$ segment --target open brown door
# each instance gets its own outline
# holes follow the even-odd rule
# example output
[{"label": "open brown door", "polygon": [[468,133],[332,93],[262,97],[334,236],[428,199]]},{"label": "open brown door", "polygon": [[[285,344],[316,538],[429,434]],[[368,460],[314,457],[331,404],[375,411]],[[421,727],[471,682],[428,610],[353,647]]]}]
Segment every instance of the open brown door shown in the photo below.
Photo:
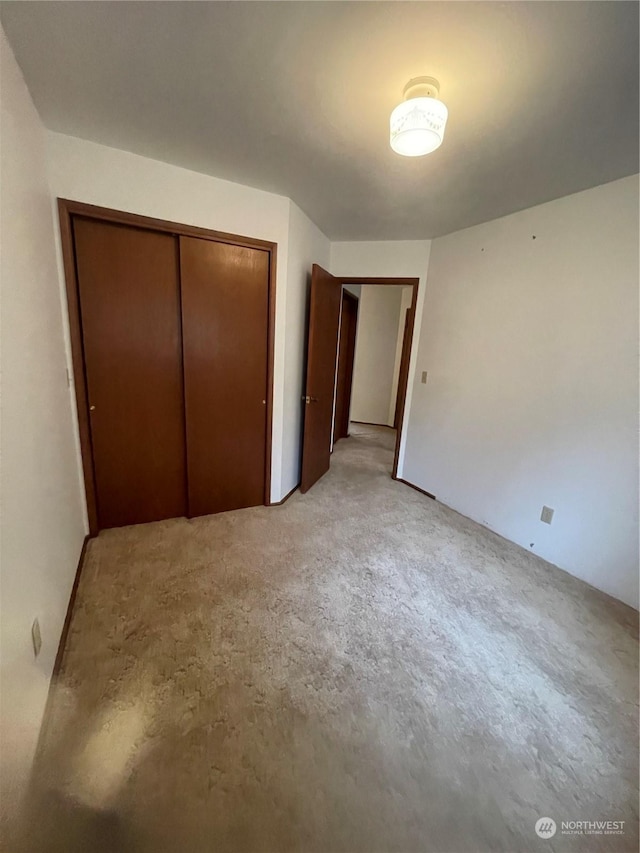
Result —
[{"label": "open brown door", "polygon": [[355,349],[357,324],[358,302],[358,297],[343,289],[339,342],[336,396],[333,440],[334,444],[340,439],[349,436],[349,420]]},{"label": "open brown door", "polygon": [[341,282],[314,263],[312,270],[306,387],[301,484],[300,489],[304,494],[329,470],[330,459],[335,377],[341,297]]}]

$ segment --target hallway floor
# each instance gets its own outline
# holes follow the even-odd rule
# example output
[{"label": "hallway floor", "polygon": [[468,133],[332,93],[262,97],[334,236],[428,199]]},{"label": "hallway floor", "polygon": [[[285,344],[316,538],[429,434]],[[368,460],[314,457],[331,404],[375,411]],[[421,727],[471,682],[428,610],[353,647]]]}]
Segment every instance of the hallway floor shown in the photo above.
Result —
[{"label": "hallway floor", "polygon": [[[296,493],[284,505],[106,531],[91,542],[32,796],[28,851],[182,853],[259,851],[333,853],[507,851],[629,851],[637,849],[637,613],[390,477],[393,431],[360,428],[336,445],[331,470],[306,496]],[[625,820],[625,835],[562,836],[560,820]],[[542,815],[555,819],[559,830],[552,840],[539,840],[533,826]]]}]

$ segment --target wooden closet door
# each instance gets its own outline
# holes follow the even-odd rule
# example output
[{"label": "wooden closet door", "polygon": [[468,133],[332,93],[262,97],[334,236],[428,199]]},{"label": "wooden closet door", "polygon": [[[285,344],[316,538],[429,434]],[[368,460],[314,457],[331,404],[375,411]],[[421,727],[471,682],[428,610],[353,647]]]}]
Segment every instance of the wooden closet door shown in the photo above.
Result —
[{"label": "wooden closet door", "polygon": [[259,505],[265,503],[266,440],[267,432],[266,414],[268,342],[269,255],[266,251],[220,243],[200,238],[180,237],[180,254],[186,423],[189,515],[195,516]]},{"label": "wooden closet door", "polygon": [[186,515],[186,475],[179,286],[178,243],[173,235],[77,217],[74,221],[74,235],[99,527],[107,528]]}]

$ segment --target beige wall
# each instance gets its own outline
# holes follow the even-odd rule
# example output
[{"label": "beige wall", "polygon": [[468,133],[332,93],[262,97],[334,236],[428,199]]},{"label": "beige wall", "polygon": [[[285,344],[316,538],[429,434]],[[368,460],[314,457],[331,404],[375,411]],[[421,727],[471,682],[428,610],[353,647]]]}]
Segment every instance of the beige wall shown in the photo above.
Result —
[{"label": "beige wall", "polygon": [[[452,507],[612,595],[638,606],[638,179],[636,175],[435,240],[432,247],[407,439],[404,477]],[[551,526],[539,521],[543,504],[556,510]],[[419,384],[419,373],[428,370],[428,384]]]},{"label": "beige wall", "polygon": [[[0,267],[2,399],[1,448],[1,667],[0,694],[1,708],[0,751],[2,763],[0,796],[4,815],[12,813],[26,782],[38,736],[50,678],[85,531],[80,480],[75,448],[70,389],[67,383],[62,314],[54,244],[54,223],[45,167],[45,142],[43,129],[5,36],[0,30],[2,146],[0,150],[2,191],[0,195],[1,261]],[[31,624],[37,616],[41,625],[42,650],[35,660],[31,640]]]},{"label": "beige wall", "polygon": [[393,414],[389,420],[397,388],[396,355],[400,312],[403,293],[403,287],[364,285],[361,289],[359,301],[350,416],[352,420],[367,423],[393,425]]}]

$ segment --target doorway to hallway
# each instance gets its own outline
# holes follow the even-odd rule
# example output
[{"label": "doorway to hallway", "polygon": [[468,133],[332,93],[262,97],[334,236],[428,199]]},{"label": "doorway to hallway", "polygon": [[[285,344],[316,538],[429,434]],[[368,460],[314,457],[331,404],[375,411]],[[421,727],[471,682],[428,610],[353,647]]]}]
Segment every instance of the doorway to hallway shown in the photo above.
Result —
[{"label": "doorway to hallway", "polygon": [[[306,387],[303,399],[305,408],[301,484],[301,492],[306,492],[328,471],[334,442],[348,436],[348,423],[355,421],[391,428],[397,427],[391,476],[397,480],[417,297],[418,278],[336,278],[315,264],[312,271]],[[353,300],[344,296],[345,290],[358,297],[357,320],[354,345],[352,308],[343,309],[343,305],[353,305]],[[362,318],[366,313],[370,318],[365,334]],[[380,299],[368,298],[375,291],[379,291]],[[391,287],[399,293],[394,301]]]},{"label": "doorway to hallway", "polygon": [[399,425],[400,411],[406,392],[406,372],[401,369],[403,362],[408,363],[409,353],[408,325],[410,320],[411,287],[399,285],[388,286],[371,284],[343,286],[342,306],[337,364],[335,405],[334,443],[349,434],[348,425],[350,421],[397,429]]}]

